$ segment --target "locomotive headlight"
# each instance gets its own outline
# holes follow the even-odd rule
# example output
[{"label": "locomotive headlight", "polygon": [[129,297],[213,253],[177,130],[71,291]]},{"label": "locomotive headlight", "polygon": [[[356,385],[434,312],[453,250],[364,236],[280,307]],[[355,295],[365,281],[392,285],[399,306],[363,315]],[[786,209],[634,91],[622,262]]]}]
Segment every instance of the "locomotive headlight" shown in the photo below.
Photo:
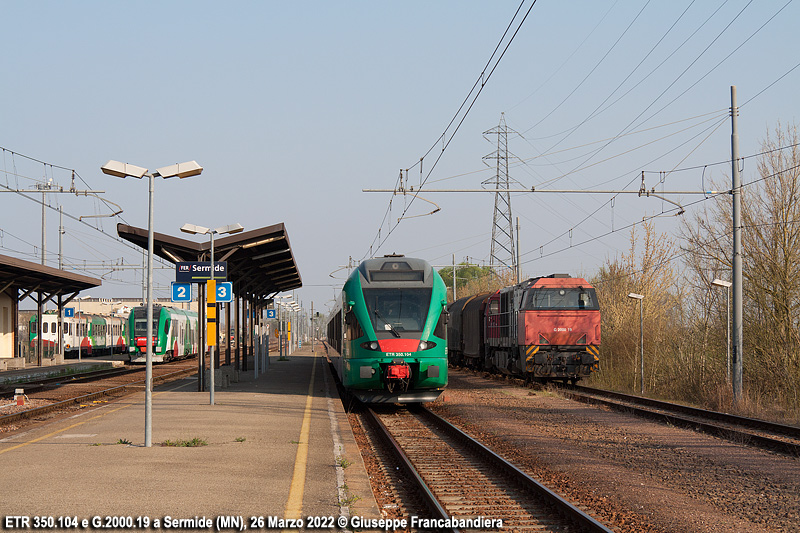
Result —
[{"label": "locomotive headlight", "polygon": [[418,351],[422,351],[431,349],[435,347],[436,345],[434,342],[430,341],[420,341],[418,348]]},{"label": "locomotive headlight", "polygon": [[361,348],[373,351],[380,351],[380,347],[378,342],[376,341],[368,341],[361,344]]}]

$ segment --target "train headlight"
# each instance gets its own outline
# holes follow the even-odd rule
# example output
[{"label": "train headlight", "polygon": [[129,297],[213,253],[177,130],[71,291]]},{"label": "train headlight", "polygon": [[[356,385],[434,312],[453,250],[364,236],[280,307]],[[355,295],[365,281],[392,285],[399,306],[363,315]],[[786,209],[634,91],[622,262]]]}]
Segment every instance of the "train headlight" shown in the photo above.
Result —
[{"label": "train headlight", "polygon": [[368,341],[361,344],[361,348],[373,351],[380,351],[380,347],[378,342],[376,341]]},{"label": "train headlight", "polygon": [[431,349],[435,347],[437,343],[430,341],[420,341],[418,348],[418,351],[423,351]]}]

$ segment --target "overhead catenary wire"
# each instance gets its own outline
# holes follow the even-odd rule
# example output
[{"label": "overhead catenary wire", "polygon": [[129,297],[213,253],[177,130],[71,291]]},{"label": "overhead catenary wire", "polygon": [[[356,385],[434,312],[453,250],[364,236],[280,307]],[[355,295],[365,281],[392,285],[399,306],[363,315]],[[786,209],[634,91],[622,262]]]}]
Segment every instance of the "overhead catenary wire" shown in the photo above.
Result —
[{"label": "overhead catenary wire", "polygon": [[[522,264],[528,264],[578,246],[587,244],[595,240],[603,238],[620,231],[629,229],[650,219],[656,218],[661,215],[654,215],[647,217],[643,217],[642,221],[637,221],[615,230],[607,232],[601,235],[595,236],[570,246],[544,254],[539,257],[523,261]],[[800,169],[800,164],[778,171],[749,182],[742,184],[742,188],[751,186],[789,171]],[[683,207],[687,208],[724,196],[729,195],[731,191],[718,191],[712,195],[687,204]],[[785,221],[781,221],[772,223],[762,224],[765,226],[776,226],[788,223]],[[670,261],[679,258],[677,256],[670,259]],[[669,211],[676,211],[676,208]],[[680,254],[682,256],[687,254]]]},{"label": "overhead catenary wire", "polygon": [[[424,178],[418,186],[421,191],[453,139],[460,129],[469,113],[513,41],[538,0],[533,1],[494,63],[492,63],[526,1],[522,0],[484,68],[478,77],[472,88],[442,134],[437,139],[420,160],[408,169],[421,165],[424,160],[441,141],[442,148]],[[395,225],[390,227],[383,238],[380,237],[382,225],[369,248],[369,256],[377,252],[402,221],[415,199],[416,195],[408,202]],[[448,139],[446,132],[458,121]]]},{"label": "overhead catenary wire", "polygon": [[[680,98],[721,65],[780,14],[792,1],[789,0],[768,19],[753,32],[731,52],[727,55],[712,68],[681,93],[646,119],[639,122],[639,127],[647,122]],[[658,97],[622,130],[623,133],[630,128],[638,119],[676,83],[678,79],[684,75],[691,67],[720,37],[742,14],[752,2],[751,0],[739,12],[695,60],[673,81],[668,88],[663,91]],[[587,169],[586,163],[614,141],[616,137],[591,154],[582,164],[580,164],[571,171],[547,182],[552,184],[560,179],[578,171]],[[602,208],[606,204],[603,204],[591,215],[578,224],[567,230],[571,231],[588,220]],[[549,244],[562,237],[565,233],[562,234],[549,242]],[[780,77],[782,79],[797,67],[793,67],[790,71]],[[772,86],[776,82],[772,82],[767,88]],[[767,90],[763,89],[759,94]]]},{"label": "overhead catenary wire", "polygon": [[[17,188],[8,183],[8,176],[26,179],[36,182],[41,182],[42,178],[33,178],[17,171],[17,158],[24,159],[44,166],[46,177],[48,166],[51,170],[56,169],[70,172],[73,180],[76,176],[87,188],[91,187],[76,170],[65,166],[49,163],[36,158],[19,153],[4,147],[0,147],[4,157],[4,167],[2,171],[6,176],[6,184],[0,183],[0,192],[14,193],[54,212],[59,212],[58,208],[38,197],[38,192],[35,196],[19,190],[19,181],[16,182]],[[110,239],[137,253],[141,251],[137,246],[114,235],[108,233],[101,227],[93,225],[82,219],[87,217],[76,216],[67,212],[62,212],[63,216],[76,222],[80,225],[90,228],[95,235]],[[7,247],[0,243],[0,248],[25,257],[35,258],[39,256],[39,246],[4,230],[4,232],[31,247],[34,252],[28,252]],[[76,243],[88,251],[93,250],[96,258],[112,265],[119,262],[121,258],[105,256],[103,260],[103,253],[100,248],[89,246],[85,238]],[[79,267],[81,258],[71,258],[72,264],[67,266],[69,270],[87,271]],[[80,194],[100,201],[114,211],[107,201],[97,195],[88,195]],[[8,170],[6,163],[6,154],[11,156],[13,170]],[[171,269],[173,265],[156,256],[161,265]],[[47,259],[57,258],[57,252],[47,251]],[[127,224],[126,220],[118,214],[114,215]],[[75,191],[64,190],[64,194]],[[129,284],[138,286],[138,282]]]},{"label": "overhead catenary wire", "polygon": [[549,183],[554,183],[572,174],[585,169],[585,165],[606,148],[613,143],[624,133],[632,127],[639,127],[650,120],[669,106],[681,97],[714,70],[732,54],[730,54],[713,68],[704,75],[696,82],[664,106],[647,118],[643,120],[636,126],[633,125],[672,88],[722,36],[741,15],[754,0],[750,0],[737,14],[695,58],[673,81],[664,88],[662,92],[635,117],[614,137],[587,157],[583,162],[575,167],[570,171],[549,181]]}]

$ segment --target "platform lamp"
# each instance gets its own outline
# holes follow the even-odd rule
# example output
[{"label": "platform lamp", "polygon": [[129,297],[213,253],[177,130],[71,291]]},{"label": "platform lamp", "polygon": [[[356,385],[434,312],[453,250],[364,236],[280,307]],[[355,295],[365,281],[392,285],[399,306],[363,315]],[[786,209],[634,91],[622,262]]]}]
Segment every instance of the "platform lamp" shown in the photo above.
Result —
[{"label": "platform lamp", "polygon": [[715,278],[711,283],[711,285],[727,288],[727,318],[726,323],[727,327],[726,346],[727,377],[727,382],[731,383],[731,369],[730,346],[730,289],[733,283],[731,282]]},{"label": "platform lamp", "polygon": [[100,168],[104,174],[121,178],[132,177],[140,179],[146,176],[149,178],[149,189],[148,204],[149,208],[148,223],[148,250],[147,273],[147,324],[146,359],[145,414],[145,447],[152,447],[152,350],[153,330],[152,326],[153,314],[153,298],[152,294],[153,278],[153,260],[154,238],[153,229],[154,207],[154,183],[155,177],[169,178],[173,177],[184,178],[198,175],[203,171],[203,167],[193,161],[163,167],[151,172],[144,168],[114,160],[110,160]]},{"label": "platform lamp", "polygon": [[639,300],[640,314],[640,393],[644,395],[644,355],[643,342],[644,338],[643,333],[643,303],[644,295],[633,293],[629,293],[628,298]]},{"label": "platform lamp", "polygon": [[[182,232],[192,234],[210,234],[210,262],[211,270],[209,276],[209,280],[214,280],[214,234],[232,234],[242,232],[244,227],[237,223],[213,229],[186,223],[180,229]],[[214,392],[215,390],[215,380],[214,376],[215,366],[215,348],[218,336],[217,329],[215,326],[213,332],[209,331],[208,325],[212,318],[216,320],[216,312],[213,317],[206,313],[206,318],[207,342],[213,333],[213,342],[209,342],[210,368],[209,372],[210,380],[210,406],[215,404]],[[216,303],[214,303],[214,312],[216,309]]]}]

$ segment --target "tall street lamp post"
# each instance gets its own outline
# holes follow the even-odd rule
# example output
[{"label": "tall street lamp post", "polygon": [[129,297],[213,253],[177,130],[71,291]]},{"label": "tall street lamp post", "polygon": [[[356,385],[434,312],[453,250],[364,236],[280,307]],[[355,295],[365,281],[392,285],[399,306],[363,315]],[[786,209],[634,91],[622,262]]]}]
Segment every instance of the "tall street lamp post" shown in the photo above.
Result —
[{"label": "tall street lamp post", "polygon": [[[191,234],[210,234],[210,280],[215,280],[214,255],[214,234],[232,234],[242,232],[245,228],[237,223],[213,229],[186,223],[179,229],[183,232]],[[210,381],[210,406],[215,404],[214,394],[215,392],[215,349],[218,335],[216,325],[216,302],[213,306],[213,316],[206,312],[206,328],[209,347],[210,365],[209,375]],[[209,302],[208,307],[212,306]],[[211,323],[215,326],[210,327]]]},{"label": "tall street lamp post", "polygon": [[149,179],[149,190],[148,203],[149,207],[148,230],[147,288],[146,292],[147,300],[146,368],[145,407],[145,447],[152,447],[152,379],[153,299],[152,295],[153,277],[153,260],[154,238],[153,229],[154,207],[153,202],[155,177],[169,178],[173,177],[184,178],[199,175],[203,169],[196,161],[192,161],[163,167],[151,172],[144,168],[110,159],[101,169],[104,174],[122,178],[133,177],[140,179],[147,175]]},{"label": "tall street lamp post", "polygon": [[727,381],[729,384],[731,381],[731,376],[730,337],[730,289],[732,285],[732,282],[726,281],[719,279],[715,279],[710,283],[715,286],[723,287],[727,289],[726,299],[727,303],[727,314],[726,323],[727,327],[726,344]]},{"label": "tall street lamp post", "polygon": [[633,293],[629,293],[628,298],[639,300],[640,314],[640,393],[644,395],[644,363],[643,334],[643,303],[644,295]]}]

